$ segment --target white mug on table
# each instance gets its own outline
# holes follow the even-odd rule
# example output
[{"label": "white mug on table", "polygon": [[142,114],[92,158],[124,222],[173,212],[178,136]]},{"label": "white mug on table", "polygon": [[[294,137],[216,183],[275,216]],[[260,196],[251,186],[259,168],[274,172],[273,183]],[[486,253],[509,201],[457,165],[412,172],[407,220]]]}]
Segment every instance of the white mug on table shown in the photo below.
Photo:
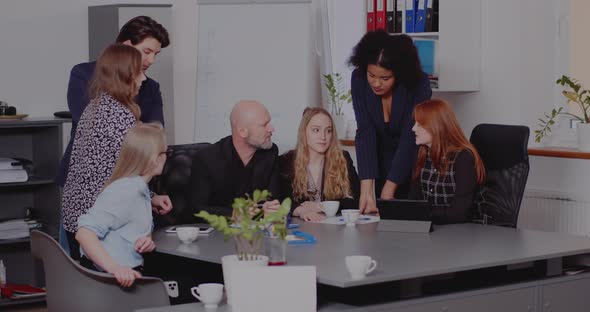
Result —
[{"label": "white mug on table", "polygon": [[224,285],[216,283],[205,283],[191,288],[191,294],[205,305],[205,308],[216,308],[221,300],[223,295],[223,291]]},{"label": "white mug on table", "polygon": [[344,221],[345,222],[347,226],[353,226],[355,225],[360,213],[358,209],[343,209],[341,211]]},{"label": "white mug on table", "polygon": [[367,274],[375,270],[378,263],[369,256],[356,255],[354,256],[346,256],[345,259],[346,266],[353,280],[363,279]]}]

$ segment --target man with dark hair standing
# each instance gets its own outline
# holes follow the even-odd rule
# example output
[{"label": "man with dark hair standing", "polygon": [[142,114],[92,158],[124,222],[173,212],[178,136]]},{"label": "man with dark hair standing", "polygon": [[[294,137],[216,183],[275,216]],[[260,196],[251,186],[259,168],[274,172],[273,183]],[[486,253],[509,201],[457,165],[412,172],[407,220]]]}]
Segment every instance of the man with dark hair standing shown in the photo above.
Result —
[{"label": "man with dark hair standing", "polygon": [[[135,47],[142,55],[142,69],[145,73],[155,61],[156,56],[160,53],[161,49],[166,47],[170,44],[168,32],[163,26],[148,16],[138,16],[128,21],[121,29],[115,42]],[[71,70],[67,94],[68,107],[72,115],[72,125],[70,139],[60,165],[55,182],[61,187],[64,186],[68,172],[72,146],[78,123],[83,111],[89,103],[88,93],[89,85],[94,73],[96,62],[92,61],[75,65]],[[140,120],[144,122],[159,121],[164,125],[163,106],[159,83],[147,76],[141,86],[135,101],[140,107],[141,111]],[[169,212],[172,207],[169,197],[165,195],[155,195],[152,199],[152,205],[157,213],[164,214]],[[67,245],[60,234],[60,244]],[[60,223],[60,232],[62,227]]]}]

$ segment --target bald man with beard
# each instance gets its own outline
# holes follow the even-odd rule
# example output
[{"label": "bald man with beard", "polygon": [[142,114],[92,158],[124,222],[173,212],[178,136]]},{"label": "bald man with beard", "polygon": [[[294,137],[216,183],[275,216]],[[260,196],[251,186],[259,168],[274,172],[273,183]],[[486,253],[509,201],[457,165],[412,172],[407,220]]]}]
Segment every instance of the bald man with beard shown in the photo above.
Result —
[{"label": "bald man with beard", "polygon": [[[268,189],[275,197],[279,195],[278,149],[271,139],[274,130],[268,110],[260,102],[248,100],[242,100],[233,107],[230,115],[231,135],[224,138],[198,152],[193,160],[190,189],[191,195],[191,206],[195,213],[202,210],[219,215],[231,216],[233,199],[237,197],[243,197],[246,193],[250,194],[257,189],[263,190]],[[263,210],[270,211],[278,209],[279,203],[276,199],[263,204]]]}]

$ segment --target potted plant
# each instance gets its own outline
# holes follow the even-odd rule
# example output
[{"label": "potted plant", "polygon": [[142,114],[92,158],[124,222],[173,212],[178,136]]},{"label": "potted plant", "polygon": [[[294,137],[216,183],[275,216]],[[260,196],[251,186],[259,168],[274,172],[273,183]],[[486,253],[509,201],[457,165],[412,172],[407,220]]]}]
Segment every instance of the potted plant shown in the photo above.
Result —
[{"label": "potted plant", "polygon": [[332,74],[327,74],[323,75],[324,81],[324,86],[326,87],[328,94],[328,103],[330,107],[336,130],[340,137],[346,137],[346,122],[343,109],[343,105],[352,102],[351,92],[350,88],[346,90],[343,84],[343,76],[339,73],[334,73]]},{"label": "potted plant", "polygon": [[577,127],[578,149],[585,151],[590,151],[590,120],[588,111],[590,108],[590,90],[583,88],[580,82],[565,75],[564,75],[556,81],[557,84],[566,87],[561,93],[565,96],[567,105],[573,105],[574,109],[570,111],[567,110],[567,106],[562,106],[556,109],[555,108],[549,113],[544,113],[544,118],[540,118],[539,129],[535,130],[535,141],[540,142],[543,137],[548,135],[551,130],[551,126],[553,126],[558,115],[568,116],[579,121]]},{"label": "potted plant", "polygon": [[233,210],[233,214],[231,218],[210,214],[204,210],[194,215],[205,220],[214,228],[224,234],[226,240],[233,239],[235,244],[236,254],[222,257],[222,264],[224,279],[228,301],[230,305],[232,301],[231,297],[232,271],[238,268],[246,266],[266,266],[268,263],[268,257],[261,254],[262,250],[262,243],[265,235],[285,241],[287,230],[287,216],[291,207],[291,199],[287,198],[281,203],[280,207],[277,211],[266,214],[261,209],[261,203],[269,199],[272,194],[267,190],[255,190],[251,196],[247,193],[245,197],[235,198],[232,205]]}]

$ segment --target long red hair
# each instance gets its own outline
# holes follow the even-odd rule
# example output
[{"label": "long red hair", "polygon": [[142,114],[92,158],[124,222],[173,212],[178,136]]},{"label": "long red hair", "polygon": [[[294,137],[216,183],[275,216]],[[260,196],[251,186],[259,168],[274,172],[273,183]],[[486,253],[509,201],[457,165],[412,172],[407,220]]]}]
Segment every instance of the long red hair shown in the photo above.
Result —
[{"label": "long red hair", "polygon": [[[446,101],[438,99],[430,99],[415,106],[414,113],[414,119],[419,124],[432,136],[432,140],[430,148],[430,156],[434,166],[439,171],[446,175],[450,164],[452,155],[463,150],[467,150],[471,152],[475,161],[477,183],[482,184],[485,178],[485,169],[481,159],[476,149],[468,140],[465,136],[451,107]],[[414,182],[418,177],[424,165],[428,150],[426,144],[419,147],[418,156],[413,176]]]}]

